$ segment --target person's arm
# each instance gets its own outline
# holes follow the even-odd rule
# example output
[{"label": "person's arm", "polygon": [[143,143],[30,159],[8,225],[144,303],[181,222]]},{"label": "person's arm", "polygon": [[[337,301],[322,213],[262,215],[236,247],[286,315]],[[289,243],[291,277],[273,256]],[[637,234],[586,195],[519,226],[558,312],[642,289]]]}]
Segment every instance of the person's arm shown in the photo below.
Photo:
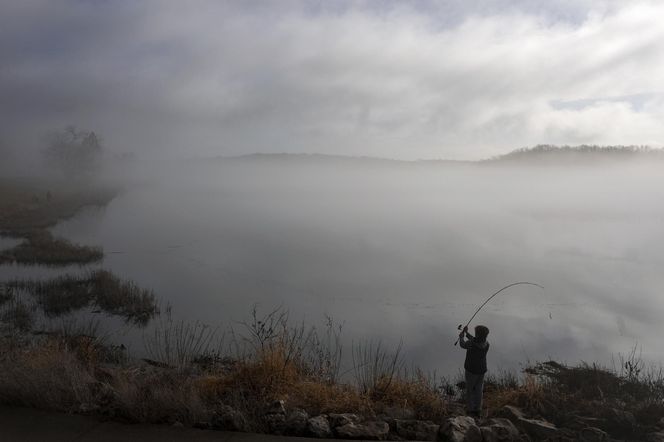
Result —
[{"label": "person's arm", "polygon": [[[468,349],[470,346],[471,341],[472,343],[473,336],[468,333],[467,328],[466,326],[459,335],[459,341],[460,347],[464,349]],[[468,339],[465,338],[467,337]]]}]

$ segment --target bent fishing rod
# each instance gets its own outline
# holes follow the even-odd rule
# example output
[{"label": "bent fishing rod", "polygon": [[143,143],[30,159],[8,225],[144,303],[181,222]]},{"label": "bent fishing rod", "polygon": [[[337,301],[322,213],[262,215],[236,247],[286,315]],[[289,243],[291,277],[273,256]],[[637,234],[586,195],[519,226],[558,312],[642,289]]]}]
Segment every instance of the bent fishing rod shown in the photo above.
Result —
[{"label": "bent fishing rod", "polygon": [[[522,281],[524,282],[518,282],[507,285],[491,295],[483,304],[481,304],[468,321],[465,327],[467,328],[472,321],[483,307],[492,299],[500,293],[505,290],[514,286],[519,285],[532,285],[544,289],[544,287],[536,283],[528,282]],[[464,328],[461,323],[458,327],[459,330],[462,330]],[[458,343],[459,339],[458,337],[454,343],[455,347]]]}]

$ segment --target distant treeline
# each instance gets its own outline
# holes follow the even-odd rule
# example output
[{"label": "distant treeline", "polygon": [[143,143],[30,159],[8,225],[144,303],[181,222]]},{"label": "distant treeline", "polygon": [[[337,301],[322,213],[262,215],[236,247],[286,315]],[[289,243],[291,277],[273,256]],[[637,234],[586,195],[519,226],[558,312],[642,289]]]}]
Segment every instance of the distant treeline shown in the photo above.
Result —
[{"label": "distant treeline", "polygon": [[491,158],[488,161],[494,162],[499,161],[519,161],[562,160],[571,159],[576,160],[585,159],[599,159],[603,158],[610,159],[624,159],[630,157],[646,157],[651,158],[664,159],[664,150],[643,145],[620,145],[610,146],[588,145],[570,146],[566,145],[562,146],[543,144],[530,148],[523,148],[515,150],[509,153]]}]

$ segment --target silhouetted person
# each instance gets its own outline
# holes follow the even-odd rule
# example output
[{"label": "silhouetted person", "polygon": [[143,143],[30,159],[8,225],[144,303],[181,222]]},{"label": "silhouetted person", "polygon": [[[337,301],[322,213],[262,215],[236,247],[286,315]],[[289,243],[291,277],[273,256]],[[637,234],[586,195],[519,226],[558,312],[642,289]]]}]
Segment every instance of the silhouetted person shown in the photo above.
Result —
[{"label": "silhouetted person", "polygon": [[467,326],[465,326],[459,336],[460,347],[466,350],[466,354],[464,366],[465,370],[466,393],[467,401],[467,412],[469,416],[481,417],[484,375],[487,371],[487,367],[486,356],[489,349],[489,344],[486,340],[489,333],[489,329],[482,325],[475,326],[475,336],[469,335]]}]

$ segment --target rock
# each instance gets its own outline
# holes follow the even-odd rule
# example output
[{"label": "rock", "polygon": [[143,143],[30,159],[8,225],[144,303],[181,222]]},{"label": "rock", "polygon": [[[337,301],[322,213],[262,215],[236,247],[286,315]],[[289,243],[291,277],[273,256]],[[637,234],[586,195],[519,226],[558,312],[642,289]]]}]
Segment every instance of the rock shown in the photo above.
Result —
[{"label": "rock", "polygon": [[320,415],[315,417],[308,419],[307,424],[307,432],[311,435],[318,438],[328,438],[332,436],[332,432],[327,417],[323,415]]},{"label": "rock", "polygon": [[272,403],[267,409],[263,419],[269,430],[270,434],[281,435],[285,433],[286,425],[286,411],[283,400],[279,400]]},{"label": "rock", "polygon": [[445,420],[439,429],[439,439],[443,441],[458,442],[482,442],[482,434],[480,429],[476,424],[474,418],[467,416],[457,416]]},{"label": "rock", "polygon": [[247,431],[247,423],[246,419],[242,413],[226,405],[222,405],[219,411],[212,416],[211,427],[216,430],[237,431]]},{"label": "rock", "polygon": [[362,419],[358,415],[349,413],[344,413],[340,414],[331,413],[329,416],[329,421],[332,428],[340,427],[351,423],[355,424],[360,423]]},{"label": "rock", "polygon": [[179,421],[175,421],[172,425],[172,427],[179,428],[183,428],[184,426],[184,424],[183,423]]},{"label": "rock", "polygon": [[290,435],[297,436],[302,436],[306,434],[307,428],[307,423],[309,419],[309,415],[306,411],[299,409],[295,409],[289,413],[285,423],[285,433]]},{"label": "rock", "polygon": [[415,419],[415,413],[413,409],[409,408],[395,406],[393,407],[387,407],[384,409],[382,414],[390,418],[396,419],[407,420],[411,420]]},{"label": "rock", "polygon": [[552,423],[542,420],[521,418],[515,425],[524,432],[536,439],[544,439],[555,438],[558,433],[557,427]]},{"label": "rock", "polygon": [[579,436],[581,441],[588,442],[604,442],[608,440],[608,434],[600,429],[595,427],[586,427],[580,431]]},{"label": "rock", "polygon": [[614,435],[625,436],[633,433],[637,425],[634,415],[630,411],[609,408],[604,415],[606,420],[603,429]]},{"label": "rock", "polygon": [[395,426],[394,429],[397,435],[407,440],[428,441],[435,441],[440,427],[432,422],[428,421],[394,419]]},{"label": "rock", "polygon": [[270,434],[281,435],[285,433],[286,425],[286,415],[279,413],[275,413],[271,414],[266,414],[263,418],[269,430]]},{"label": "rock", "polygon": [[508,442],[521,440],[520,439],[519,431],[509,419],[503,418],[495,418],[488,421],[488,425],[485,425],[480,428],[482,436],[484,442]]},{"label": "rock", "polygon": [[335,428],[335,431],[338,437],[348,439],[379,440],[385,440],[389,432],[389,426],[386,422],[380,421],[369,421],[361,424],[351,423]]},{"label": "rock", "polygon": [[267,408],[266,414],[281,414],[285,416],[286,412],[284,404],[285,403],[282,399],[277,401],[273,402],[268,409]]},{"label": "rock", "polygon": [[600,428],[605,421],[605,420],[600,418],[572,415],[567,418],[567,421],[564,425],[564,427],[579,431],[589,427]]},{"label": "rock", "polygon": [[84,403],[79,404],[79,408],[78,412],[81,414],[90,414],[96,412],[100,408],[98,405],[94,404]]},{"label": "rock", "polygon": [[506,405],[496,414],[500,417],[503,417],[511,421],[518,429],[537,439],[544,439],[556,437],[558,434],[558,428],[553,424],[543,420],[533,419],[529,419],[525,417],[521,410],[516,407]]},{"label": "rock", "polygon": [[664,432],[653,432],[655,433],[650,433],[645,436],[645,441],[648,442],[664,442]]}]

